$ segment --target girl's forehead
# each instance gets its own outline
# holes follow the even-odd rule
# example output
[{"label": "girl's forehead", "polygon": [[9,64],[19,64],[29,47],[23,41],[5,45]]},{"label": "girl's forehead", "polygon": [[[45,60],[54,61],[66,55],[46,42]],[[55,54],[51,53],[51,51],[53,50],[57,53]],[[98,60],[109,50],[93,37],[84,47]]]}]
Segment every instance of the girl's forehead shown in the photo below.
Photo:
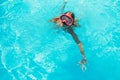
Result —
[{"label": "girl's forehead", "polygon": [[68,14],[73,14],[71,12],[67,12],[69,13],[65,13]]}]

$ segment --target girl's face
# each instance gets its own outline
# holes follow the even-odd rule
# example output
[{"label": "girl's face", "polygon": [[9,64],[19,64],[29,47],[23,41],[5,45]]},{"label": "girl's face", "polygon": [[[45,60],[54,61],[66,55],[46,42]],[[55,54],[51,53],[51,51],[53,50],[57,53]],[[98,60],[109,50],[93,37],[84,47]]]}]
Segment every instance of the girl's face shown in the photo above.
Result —
[{"label": "girl's face", "polygon": [[68,12],[69,13],[63,14],[64,15],[60,16],[60,19],[63,21],[61,22],[68,26],[72,26],[74,22],[74,20],[72,16],[72,13]]}]

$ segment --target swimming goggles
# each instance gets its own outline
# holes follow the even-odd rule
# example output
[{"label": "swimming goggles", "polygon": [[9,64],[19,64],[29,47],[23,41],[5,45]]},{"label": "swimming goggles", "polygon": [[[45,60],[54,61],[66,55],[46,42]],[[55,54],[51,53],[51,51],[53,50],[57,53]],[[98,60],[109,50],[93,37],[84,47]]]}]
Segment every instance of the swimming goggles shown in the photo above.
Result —
[{"label": "swimming goggles", "polygon": [[64,14],[60,16],[60,18],[64,24],[68,26],[72,26],[74,22],[73,18],[70,17]]}]

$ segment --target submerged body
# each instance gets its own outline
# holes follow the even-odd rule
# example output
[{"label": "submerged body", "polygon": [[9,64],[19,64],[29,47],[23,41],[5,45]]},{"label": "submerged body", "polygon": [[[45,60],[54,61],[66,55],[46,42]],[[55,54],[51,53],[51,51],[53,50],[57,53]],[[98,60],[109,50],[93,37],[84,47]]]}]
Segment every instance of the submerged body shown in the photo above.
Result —
[{"label": "submerged body", "polygon": [[75,18],[75,17],[73,12],[69,12],[63,13],[64,11],[64,9],[67,3],[67,1],[65,0],[65,2],[62,8],[62,9],[61,13],[63,14],[58,17],[56,17],[49,21],[56,23],[59,27],[65,28],[67,32],[71,35],[78,46],[80,50],[82,57],[82,61],[81,59],[80,63],[82,67],[83,70],[84,68],[84,71],[86,67],[85,66],[86,62],[87,62],[86,58],[82,44],[77,35],[74,31],[73,28],[75,27],[79,27],[79,26],[76,19]]},{"label": "submerged body", "polygon": [[81,62],[79,63],[81,64],[85,64],[86,62],[86,58],[83,48],[82,44],[78,37],[76,33],[74,32],[73,27],[78,27],[77,21],[76,21],[73,13],[71,12],[67,12],[63,14],[59,17],[55,18],[54,18],[50,21],[55,23],[60,27],[66,28],[68,33],[71,35],[78,46],[82,55],[82,59],[83,58]]}]

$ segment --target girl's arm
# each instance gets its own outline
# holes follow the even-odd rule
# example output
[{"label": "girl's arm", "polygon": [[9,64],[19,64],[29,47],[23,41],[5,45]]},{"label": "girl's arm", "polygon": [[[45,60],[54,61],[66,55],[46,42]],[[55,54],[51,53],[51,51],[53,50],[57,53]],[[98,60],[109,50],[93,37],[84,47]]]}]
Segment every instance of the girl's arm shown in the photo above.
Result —
[{"label": "girl's arm", "polygon": [[81,42],[76,34],[76,32],[75,34],[72,28],[73,27],[70,27],[68,31],[72,36],[75,42],[77,43],[81,53],[83,60],[82,58],[81,64],[86,64],[86,60],[87,62],[86,57],[84,51],[83,46]]},{"label": "girl's arm", "polygon": [[65,13],[64,12],[65,6],[66,8],[67,0],[64,0],[64,4],[61,10],[61,14]]}]

